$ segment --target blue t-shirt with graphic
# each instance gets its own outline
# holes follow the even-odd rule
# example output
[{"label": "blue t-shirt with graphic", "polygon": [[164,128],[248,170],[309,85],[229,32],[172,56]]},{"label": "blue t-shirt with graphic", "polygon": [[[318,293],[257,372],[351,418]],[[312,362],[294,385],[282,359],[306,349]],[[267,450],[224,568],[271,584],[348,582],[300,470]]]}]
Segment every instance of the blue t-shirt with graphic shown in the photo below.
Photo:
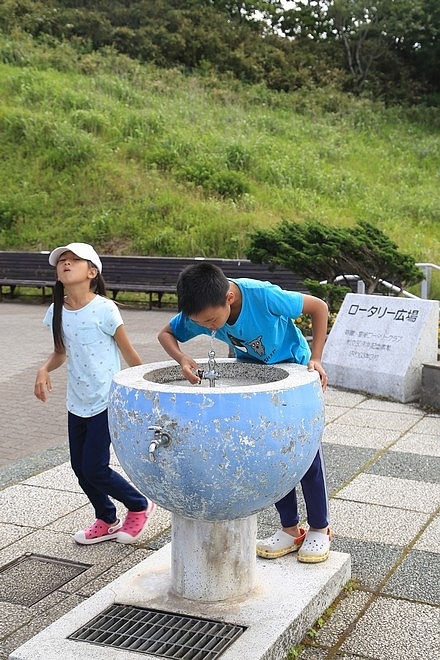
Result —
[{"label": "blue t-shirt with graphic", "polygon": [[[303,307],[303,295],[298,292],[287,291],[274,284],[246,278],[230,279],[240,288],[242,299],[242,307],[235,324],[226,324],[215,332],[215,337],[232,346],[238,359],[263,362],[269,364],[284,362],[293,362],[306,365],[310,359],[310,350],[307,342],[300,330],[294,325],[294,320],[301,315]],[[212,335],[211,330],[199,325],[180,312],[170,320],[170,326],[172,333],[179,342],[185,342],[201,334]]]}]

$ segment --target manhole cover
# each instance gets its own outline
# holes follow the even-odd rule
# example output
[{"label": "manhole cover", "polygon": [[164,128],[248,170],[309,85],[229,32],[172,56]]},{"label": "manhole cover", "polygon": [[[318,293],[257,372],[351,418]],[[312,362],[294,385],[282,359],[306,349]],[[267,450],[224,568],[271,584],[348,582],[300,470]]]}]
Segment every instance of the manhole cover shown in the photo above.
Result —
[{"label": "manhole cover", "polygon": [[27,606],[33,605],[89,568],[90,564],[82,564],[35,554],[27,554],[0,568],[0,592],[2,601]]},{"label": "manhole cover", "polygon": [[161,657],[189,660],[215,660],[247,629],[242,626],[179,614],[118,604],[114,604],[69,636],[69,639]]}]

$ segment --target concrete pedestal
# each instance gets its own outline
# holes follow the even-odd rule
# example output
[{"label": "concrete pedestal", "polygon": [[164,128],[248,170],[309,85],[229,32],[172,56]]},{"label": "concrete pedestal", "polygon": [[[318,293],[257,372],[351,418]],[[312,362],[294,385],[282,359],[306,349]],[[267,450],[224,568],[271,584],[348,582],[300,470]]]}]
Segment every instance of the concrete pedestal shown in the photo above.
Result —
[{"label": "concrete pedestal", "polygon": [[[332,603],[351,576],[350,555],[331,551],[328,561],[318,564],[300,564],[295,553],[275,560],[256,559],[255,589],[248,595],[213,603],[197,602],[174,595],[171,582],[171,545],[170,543],[111,583],[10,654],[10,660],[99,660],[121,660],[121,650],[67,639],[67,637],[111,605],[118,603],[222,621],[246,627],[245,632],[220,656],[222,660],[284,660],[290,647],[299,643],[307,631]],[[155,660],[156,656],[129,651],[130,660]]]},{"label": "concrete pedestal", "polygon": [[208,602],[220,601],[245,595],[253,589],[255,585],[257,515],[230,521],[207,521],[190,519],[173,513],[172,522],[172,559],[171,563],[172,589],[176,595],[192,600]]}]

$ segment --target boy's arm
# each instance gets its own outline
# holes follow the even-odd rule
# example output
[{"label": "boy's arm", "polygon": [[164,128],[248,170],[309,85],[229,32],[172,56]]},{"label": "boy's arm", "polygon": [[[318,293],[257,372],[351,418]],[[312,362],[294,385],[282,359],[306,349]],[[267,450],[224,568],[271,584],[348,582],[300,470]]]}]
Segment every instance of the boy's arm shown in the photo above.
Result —
[{"label": "boy's arm", "polygon": [[323,389],[325,389],[328,382],[328,377],[322,365],[322,355],[326,339],[328,326],[328,306],[322,299],[309,295],[304,295],[303,312],[311,316],[312,328],[312,340],[311,357],[308,366],[309,371],[315,370],[319,373]]},{"label": "boy's arm", "polygon": [[66,355],[65,351],[61,352],[58,352],[54,350],[42,367],[38,370],[34,387],[34,395],[40,400],[44,402],[47,400],[47,393],[52,391],[51,379],[48,373],[62,366],[66,359]]},{"label": "boy's arm", "polygon": [[176,338],[172,332],[170,325],[168,324],[158,333],[158,340],[159,342],[170,357],[180,364],[183,375],[191,384],[199,384],[200,379],[195,372],[200,367],[193,358],[182,351]]},{"label": "boy's arm", "polygon": [[125,361],[130,367],[137,366],[142,364],[141,358],[131,343],[124,325],[122,323],[117,329],[114,335],[114,338],[119,349]]}]

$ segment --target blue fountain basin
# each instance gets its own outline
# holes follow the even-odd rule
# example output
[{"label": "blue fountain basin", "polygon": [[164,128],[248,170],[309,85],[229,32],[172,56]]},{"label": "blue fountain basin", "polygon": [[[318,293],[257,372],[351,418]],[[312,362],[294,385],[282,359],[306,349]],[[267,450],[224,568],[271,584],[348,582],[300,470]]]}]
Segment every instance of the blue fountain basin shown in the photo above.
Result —
[{"label": "blue fountain basin", "polygon": [[[191,518],[211,521],[243,518],[259,511],[279,500],[298,484],[310,465],[318,450],[324,427],[324,403],[318,374],[301,365],[286,363],[273,366],[239,362],[233,359],[217,359],[217,367],[220,377],[212,388],[205,382],[200,385],[191,385],[182,379],[180,367],[173,362],[161,362],[125,369],[115,375],[110,392],[109,423],[112,442],[119,462],[131,480],[144,494],[169,511]],[[169,441],[151,451],[153,442],[157,437]]]}]

